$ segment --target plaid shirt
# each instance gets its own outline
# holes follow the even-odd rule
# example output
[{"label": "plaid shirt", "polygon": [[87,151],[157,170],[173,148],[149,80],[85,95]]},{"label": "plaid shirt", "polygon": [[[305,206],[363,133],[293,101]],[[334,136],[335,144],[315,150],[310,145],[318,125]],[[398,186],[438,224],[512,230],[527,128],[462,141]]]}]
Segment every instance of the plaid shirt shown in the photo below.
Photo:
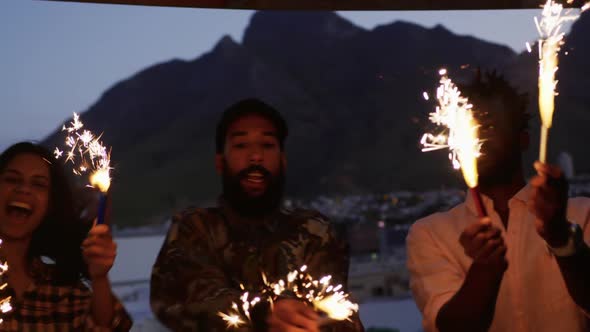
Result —
[{"label": "plaid shirt", "polygon": [[[333,284],[342,284],[346,290],[349,263],[347,246],[337,238],[328,220],[317,212],[306,210],[280,210],[265,220],[247,221],[221,201],[220,208],[200,209],[190,209],[174,217],[171,227],[153,269],[151,283],[151,305],[154,312],[163,324],[175,331],[198,331],[217,332],[229,330],[217,313],[229,309],[232,302],[237,302],[242,291],[238,285],[242,284],[248,289],[255,289],[261,285],[261,270],[265,273],[269,281],[275,281],[286,276],[288,272],[307,264],[309,274],[317,278],[331,274]],[[350,332],[363,330],[358,315],[353,315],[352,321],[334,322],[320,328],[324,332]],[[251,328],[232,329],[233,332],[251,331]]]},{"label": "plaid shirt", "polygon": [[57,286],[53,280],[53,267],[36,259],[33,263],[33,277],[34,281],[18,301],[14,295],[14,290],[7,286],[1,293],[2,298],[12,295],[11,304],[14,309],[4,314],[0,314],[3,321],[0,325],[0,331],[11,331],[27,332],[40,331],[47,332],[70,331],[130,331],[132,321],[120,302],[114,297],[115,303],[113,325],[108,328],[96,326],[92,318],[91,306],[92,292],[86,283],[82,281],[70,286]]}]

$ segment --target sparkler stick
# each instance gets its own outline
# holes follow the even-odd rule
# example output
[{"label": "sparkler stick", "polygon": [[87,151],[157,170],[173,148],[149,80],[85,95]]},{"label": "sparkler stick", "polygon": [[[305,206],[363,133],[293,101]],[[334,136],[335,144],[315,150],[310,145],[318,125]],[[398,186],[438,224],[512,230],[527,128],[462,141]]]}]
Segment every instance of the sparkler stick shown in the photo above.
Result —
[{"label": "sparkler stick", "polygon": [[106,194],[101,192],[99,199],[99,206],[97,214],[97,224],[104,224],[105,217],[106,213],[107,195]]},{"label": "sparkler stick", "polygon": [[[539,43],[539,76],[538,80],[539,96],[539,110],[542,123],[540,144],[539,159],[542,163],[546,163],[547,146],[549,131],[552,125],[553,117],[555,106],[554,100],[556,93],[557,82],[555,76],[558,69],[558,54],[563,44],[563,39],[565,34],[562,30],[563,24],[568,21],[574,21],[580,16],[577,14],[572,14],[571,10],[564,11],[563,5],[552,0],[548,0],[543,7],[541,18],[535,17],[535,24],[540,36]],[[590,3],[586,3],[581,10],[583,11],[588,9]],[[573,0],[568,0],[569,4]]]},{"label": "sparkler stick", "polygon": [[[100,136],[96,136],[88,130],[80,132],[84,125],[80,120],[78,114],[74,113],[73,120],[68,126],[64,125],[61,130],[68,133],[65,140],[66,156],[65,162],[71,162],[73,165],[73,174],[80,176],[86,173],[90,173],[89,180],[89,186],[98,189],[100,193],[99,204],[97,219],[97,224],[103,224],[104,220],[107,202],[107,194],[111,183],[110,172],[110,154],[100,140]],[[54,151],[55,158],[60,158],[65,153],[56,147]]]},{"label": "sparkler stick", "polygon": [[473,106],[448,77],[446,69],[441,69],[439,73],[441,77],[436,96],[438,103],[435,112],[430,113],[429,119],[437,125],[446,128],[443,132],[436,135],[429,133],[424,134],[421,140],[423,152],[445,149],[450,149],[449,157],[455,169],[461,169],[463,177],[473,197],[479,217],[486,217],[487,213],[478,189],[478,182],[477,159],[480,155],[481,142],[478,137],[478,125],[473,115]]}]

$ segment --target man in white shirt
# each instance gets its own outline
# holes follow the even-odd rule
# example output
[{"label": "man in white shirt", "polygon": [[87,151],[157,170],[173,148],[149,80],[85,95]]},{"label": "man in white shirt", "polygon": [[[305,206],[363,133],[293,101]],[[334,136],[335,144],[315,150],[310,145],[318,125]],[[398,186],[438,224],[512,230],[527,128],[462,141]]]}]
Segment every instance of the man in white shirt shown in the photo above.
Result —
[{"label": "man in white shirt", "polygon": [[567,183],[558,168],[535,162],[536,175],[527,185],[523,174],[522,153],[528,146],[529,140],[527,129],[526,98],[515,91],[504,79],[493,74],[487,74],[482,78],[480,74],[473,84],[462,89],[478,111],[477,117],[481,125],[480,134],[484,140],[483,155],[478,161],[480,188],[489,217],[478,219],[473,199],[469,194],[465,202],[446,212],[436,213],[418,221],[412,226],[407,239],[410,284],[417,304],[423,315],[423,325],[426,331],[470,331],[549,331],[590,331],[590,251],[586,243],[590,241],[590,200],[585,198],[567,199]]}]

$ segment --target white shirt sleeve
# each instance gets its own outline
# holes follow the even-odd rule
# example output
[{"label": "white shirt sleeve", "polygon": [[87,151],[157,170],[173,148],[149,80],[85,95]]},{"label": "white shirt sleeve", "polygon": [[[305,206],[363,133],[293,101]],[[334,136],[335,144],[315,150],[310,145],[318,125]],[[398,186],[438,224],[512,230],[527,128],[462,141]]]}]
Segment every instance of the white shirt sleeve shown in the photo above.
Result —
[{"label": "white shirt sleeve", "polygon": [[452,298],[460,288],[465,277],[465,273],[442,242],[436,239],[434,233],[427,223],[419,221],[412,226],[407,237],[407,249],[408,257],[407,266],[410,273],[410,286],[417,305],[423,316],[423,326],[426,332],[436,332],[436,318],[442,306]]}]

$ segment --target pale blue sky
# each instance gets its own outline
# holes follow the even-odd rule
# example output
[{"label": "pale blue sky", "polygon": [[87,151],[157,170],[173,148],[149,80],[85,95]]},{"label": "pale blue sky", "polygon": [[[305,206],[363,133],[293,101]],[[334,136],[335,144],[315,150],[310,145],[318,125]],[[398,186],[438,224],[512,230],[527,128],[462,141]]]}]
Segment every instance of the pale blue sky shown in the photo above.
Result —
[{"label": "pale blue sky", "polygon": [[[114,83],[148,66],[174,58],[193,59],[210,49],[218,39],[227,34],[239,41],[254,11],[150,7],[52,2],[27,0],[1,0],[0,5],[0,105],[0,150],[21,139],[42,139],[74,112],[83,111],[96,101],[104,91]],[[457,34],[470,35],[507,45],[518,51],[523,51],[525,41],[535,40],[536,34],[532,19],[539,11],[533,10],[515,11],[452,11],[406,12],[383,11],[379,12],[345,12],[339,13],[356,24],[369,29],[401,19],[430,27],[441,23]]]}]

